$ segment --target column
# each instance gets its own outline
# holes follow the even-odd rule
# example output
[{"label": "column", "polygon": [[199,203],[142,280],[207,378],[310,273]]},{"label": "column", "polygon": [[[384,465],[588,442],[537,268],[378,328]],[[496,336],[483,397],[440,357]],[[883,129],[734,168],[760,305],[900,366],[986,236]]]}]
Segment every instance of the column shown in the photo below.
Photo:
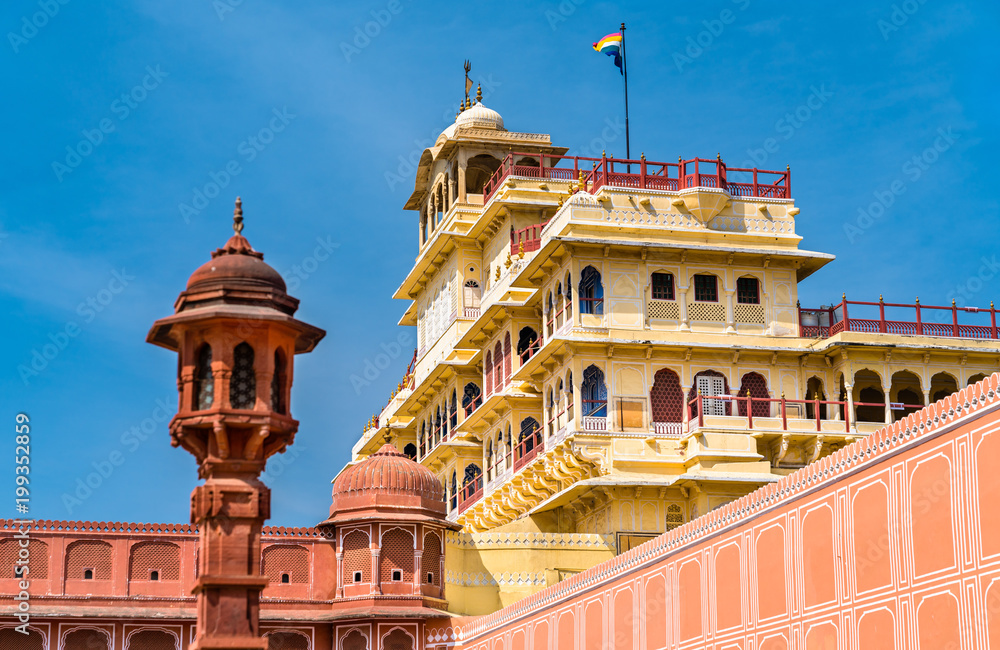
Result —
[{"label": "column", "polygon": [[847,415],[850,419],[850,425],[856,432],[857,428],[856,426],[857,418],[854,405],[853,392],[853,384],[845,381],[845,389],[847,400]]},{"label": "column", "polygon": [[413,589],[413,593],[417,595],[421,594],[421,587],[423,579],[422,570],[422,550],[415,550],[414,555]]},{"label": "column", "polygon": [[464,160],[460,160],[458,164],[458,201],[462,203],[467,203],[466,182],[466,170]]},{"label": "column", "polygon": [[343,597],[344,586],[343,569],[343,552],[339,550],[336,554],[336,565],[337,569],[336,584],[336,597],[339,598]]},{"label": "column", "polygon": [[891,384],[887,385],[884,383],[882,384],[885,404],[884,411],[885,412],[884,419],[885,423],[889,424],[893,422],[892,411],[890,405],[890,396]]},{"label": "column", "polygon": [[687,308],[687,295],[689,287],[687,286],[682,286],[678,284],[678,302],[680,323],[679,328],[682,331],[690,331],[690,327]]},{"label": "column", "polygon": [[735,324],[734,306],[733,302],[734,292],[727,290],[726,292],[726,333],[736,333]]},{"label": "column", "polygon": [[426,241],[426,215],[424,210],[421,210],[419,217],[419,243],[421,247]]},{"label": "column", "polygon": [[381,594],[382,592],[381,586],[380,563],[380,548],[371,548],[372,560],[372,567],[371,571],[372,575],[371,593],[376,594]]}]

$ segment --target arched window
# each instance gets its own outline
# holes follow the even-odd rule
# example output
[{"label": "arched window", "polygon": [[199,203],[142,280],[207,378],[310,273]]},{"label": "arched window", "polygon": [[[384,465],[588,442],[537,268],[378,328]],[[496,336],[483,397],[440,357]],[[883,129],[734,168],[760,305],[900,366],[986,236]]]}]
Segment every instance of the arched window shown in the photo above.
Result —
[{"label": "arched window", "polygon": [[129,579],[136,581],[160,580],[171,581],[180,579],[180,549],[176,544],[161,542],[143,542],[135,545],[130,549],[129,572]]},{"label": "arched window", "polygon": [[651,297],[655,300],[675,300],[673,275],[669,273],[659,272],[655,272],[651,274]]},{"label": "arched window", "polygon": [[607,417],[607,393],[603,371],[591,364],[584,371],[581,389],[584,416]]},{"label": "arched window", "polygon": [[[818,400],[821,402],[826,401],[826,398],[821,378],[814,376],[807,380],[806,400]],[[807,418],[812,419],[816,419],[816,406],[815,402],[806,402],[806,409]],[[820,404],[818,408],[820,420],[827,420],[827,405]]]},{"label": "arched window", "polygon": [[540,445],[542,441],[541,436],[541,429],[539,423],[532,417],[528,417],[522,420],[519,433],[517,450],[515,454],[515,459],[519,459],[534,451],[536,447]]},{"label": "arched window", "polygon": [[459,501],[460,504],[472,499],[482,488],[482,470],[475,463],[470,463],[465,467],[461,495]]},{"label": "arched window", "polygon": [[308,583],[310,578],[309,563],[309,552],[304,546],[283,544],[273,544],[264,548],[262,552],[262,574],[268,577],[270,583],[301,584]]},{"label": "arched window", "polygon": [[440,586],[440,566],[442,553],[441,540],[439,536],[434,533],[429,532],[425,534],[423,544],[423,552],[421,560],[422,583],[436,586]]},{"label": "arched window", "polygon": [[234,409],[250,409],[254,408],[256,397],[256,378],[254,370],[254,349],[244,341],[234,348],[234,357],[230,388],[230,406]]},{"label": "arched window", "polygon": [[662,368],[655,373],[653,385],[650,391],[650,398],[652,421],[656,423],[681,423],[683,419],[683,408],[684,396],[677,373],[667,368]]},{"label": "arched window", "polygon": [[757,278],[750,276],[745,277],[741,277],[737,279],[737,303],[742,304],[760,304],[760,291],[759,282]]},{"label": "arched window", "polygon": [[510,332],[509,331],[505,333],[504,344],[504,366],[503,370],[504,376],[504,381],[505,385],[510,382],[512,374],[512,349]]},{"label": "arched window", "polygon": [[500,392],[504,386],[503,367],[503,349],[502,344],[499,340],[494,347],[493,365],[493,381],[496,392]]},{"label": "arched window", "polygon": [[451,509],[455,509],[457,507],[458,491],[457,475],[457,471],[453,470],[451,481],[451,496],[450,505]]},{"label": "arched window", "polygon": [[567,407],[568,420],[571,421],[575,418],[575,398],[572,372],[569,372],[567,376],[566,389],[568,402]]},{"label": "arched window", "polygon": [[154,629],[146,629],[136,632],[130,633],[127,638],[127,643],[126,650],[174,650],[180,647],[176,636],[165,631]]},{"label": "arched window", "polygon": [[[310,650],[309,640],[305,634],[299,632],[283,631],[272,631],[265,635],[268,643],[267,650]],[[345,650],[348,647],[346,639],[344,643]]]},{"label": "arched window", "polygon": [[865,422],[884,423],[885,419],[884,399],[884,394],[880,389],[870,386],[861,389],[859,393],[859,398],[858,402],[863,404],[856,407],[857,414],[856,420],[860,422]]},{"label": "arched window", "polygon": [[343,570],[342,584],[346,586],[357,583],[367,583],[371,581],[371,570],[372,560],[368,535],[358,529],[347,534],[343,540],[343,558],[342,562]]},{"label": "arched window", "polygon": [[381,537],[380,565],[380,579],[382,583],[399,582],[412,584],[413,580],[414,558],[414,539],[412,533],[400,528],[392,528]]},{"label": "arched window", "polygon": [[194,398],[195,402],[194,407],[195,410],[206,410],[212,407],[214,394],[214,384],[212,370],[211,366],[212,362],[212,350],[209,344],[204,343],[199,350],[195,375]]},{"label": "arched window", "polygon": [[[63,637],[62,650],[109,650],[109,638],[106,631],[94,629],[77,629],[69,632]],[[23,645],[19,643],[12,645],[5,645],[0,642],[0,647],[21,649],[31,647],[30,645]]]},{"label": "arched window", "polygon": [[569,320],[572,316],[573,311],[572,292],[572,287],[571,274],[567,273],[565,281],[565,297],[566,301],[565,314],[566,319]]},{"label": "arched window", "polygon": [[486,467],[487,480],[491,480],[495,478],[494,465],[494,452],[492,439],[490,440],[487,446],[485,463]]},{"label": "arched window", "polygon": [[544,310],[546,318],[546,335],[551,336],[555,326],[554,324],[556,316],[554,306],[553,295],[551,291],[547,295]]},{"label": "arched window", "polygon": [[508,423],[504,443],[505,452],[506,456],[504,460],[505,467],[508,468],[511,466],[511,460],[513,456],[514,445],[511,433],[511,427]]},{"label": "arched window", "polygon": [[525,363],[529,359],[530,359],[539,348],[538,339],[538,334],[530,327],[523,327],[519,333],[519,340],[517,348],[517,352],[521,364]]},{"label": "arched window", "polygon": [[493,156],[486,154],[481,154],[471,158],[467,163],[465,172],[466,188],[466,192],[471,194],[482,193],[487,182],[500,166],[501,162]]},{"label": "arched window", "polygon": [[603,289],[600,273],[592,266],[587,266],[582,270],[579,289],[580,311],[581,314],[603,315]]},{"label": "arched window", "polygon": [[694,288],[695,300],[701,302],[718,302],[718,279],[715,275],[699,274],[694,276]]},{"label": "arched window", "polygon": [[479,283],[474,280],[469,280],[465,282],[463,291],[464,307],[467,309],[480,309],[481,293],[481,289]]},{"label": "arched window", "polygon": [[412,460],[417,460],[417,448],[413,443],[409,443],[404,446],[403,453]]},{"label": "arched window", "polygon": [[441,438],[441,432],[442,422],[441,411],[440,407],[437,407],[434,423],[434,426],[432,438],[432,445],[436,446],[440,442]]},{"label": "arched window", "polygon": [[464,386],[462,405],[465,411],[466,416],[470,415],[475,409],[482,405],[483,399],[480,387],[471,381]]},{"label": "arched window", "polygon": [[[762,401],[770,397],[766,380],[761,374],[754,372],[750,372],[743,375],[738,396],[743,397],[760,398],[760,402],[754,401],[752,407],[752,413],[753,417],[769,417],[771,413],[771,407],[770,402]],[[738,401],[738,411],[739,415],[745,417],[747,414],[747,401]]]},{"label": "arched window", "polygon": [[492,353],[491,351],[487,351],[485,359],[484,368],[485,389],[487,395],[491,395],[493,391],[493,376],[494,370]]},{"label": "arched window", "polygon": [[280,414],[287,414],[287,410],[285,402],[285,397],[287,381],[286,374],[287,370],[286,368],[284,354],[280,349],[276,349],[274,355],[274,373],[272,378],[271,391],[271,396],[272,410]]}]

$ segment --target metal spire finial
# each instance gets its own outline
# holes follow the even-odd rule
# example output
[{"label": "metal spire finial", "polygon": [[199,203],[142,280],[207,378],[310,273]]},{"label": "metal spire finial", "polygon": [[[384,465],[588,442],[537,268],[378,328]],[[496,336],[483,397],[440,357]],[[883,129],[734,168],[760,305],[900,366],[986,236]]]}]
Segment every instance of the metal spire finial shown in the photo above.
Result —
[{"label": "metal spire finial", "polygon": [[237,236],[241,234],[243,227],[243,217],[242,202],[240,197],[237,197],[235,203],[233,222],[233,228]]}]

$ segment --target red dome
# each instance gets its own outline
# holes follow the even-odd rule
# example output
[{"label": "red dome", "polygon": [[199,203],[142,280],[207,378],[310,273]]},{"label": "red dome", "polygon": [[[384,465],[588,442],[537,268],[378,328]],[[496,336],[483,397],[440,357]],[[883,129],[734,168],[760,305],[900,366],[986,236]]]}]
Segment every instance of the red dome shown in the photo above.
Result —
[{"label": "red dome", "polygon": [[190,277],[187,284],[187,290],[198,289],[209,289],[214,285],[237,287],[275,289],[283,293],[286,291],[286,284],[279,273],[263,261],[263,254],[253,250],[246,238],[239,234],[230,238],[224,247],[217,250],[212,254],[212,259],[197,269]]},{"label": "red dome", "polygon": [[339,523],[363,519],[444,521],[446,513],[442,484],[430,470],[401,453],[391,444],[387,443],[369,457],[344,469],[333,483],[330,517],[325,523]]},{"label": "red dome", "polygon": [[361,492],[406,495],[443,501],[443,490],[440,482],[430,470],[401,453],[392,444],[386,443],[378,451],[366,459],[345,469],[334,482],[332,495],[335,500],[341,496],[354,496]]}]

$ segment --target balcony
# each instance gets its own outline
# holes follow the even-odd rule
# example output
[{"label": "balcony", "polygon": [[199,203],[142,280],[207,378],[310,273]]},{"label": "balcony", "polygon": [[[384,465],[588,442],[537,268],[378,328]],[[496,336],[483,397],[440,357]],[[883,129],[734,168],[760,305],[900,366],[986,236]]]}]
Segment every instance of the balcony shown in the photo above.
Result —
[{"label": "balcony", "polygon": [[[911,304],[887,303],[881,299],[877,302],[848,301],[845,296],[840,303],[827,308],[813,309],[799,308],[800,336],[805,337],[828,337],[841,332],[884,333],[899,335],[944,337],[972,339],[998,339],[996,311],[992,303],[988,309],[972,307],[957,307],[953,301],[951,306],[922,305],[918,300]],[[902,311],[902,319],[890,317]]]},{"label": "balcony", "polygon": [[[721,188],[733,196],[781,199],[790,199],[790,171],[761,170],[756,168],[728,168],[721,159],[692,159],[675,163],[648,161],[644,158],[634,160],[603,157],[597,158],[510,153],[484,187],[483,200],[484,206],[502,185],[505,179],[511,176],[566,181],[579,181],[582,177],[593,193],[605,186],[653,190],[677,191],[695,187]],[[539,160],[537,165],[515,164],[515,160],[522,161],[526,159]]]},{"label": "balcony", "polygon": [[460,513],[464,511],[481,499],[483,495],[483,478],[481,473],[476,479],[465,484],[463,486],[459,496],[457,511]]},{"label": "balcony", "polygon": [[542,223],[530,225],[524,228],[516,230],[511,229],[510,238],[510,253],[512,256],[538,251],[541,244],[541,233],[549,221],[546,221]]}]

